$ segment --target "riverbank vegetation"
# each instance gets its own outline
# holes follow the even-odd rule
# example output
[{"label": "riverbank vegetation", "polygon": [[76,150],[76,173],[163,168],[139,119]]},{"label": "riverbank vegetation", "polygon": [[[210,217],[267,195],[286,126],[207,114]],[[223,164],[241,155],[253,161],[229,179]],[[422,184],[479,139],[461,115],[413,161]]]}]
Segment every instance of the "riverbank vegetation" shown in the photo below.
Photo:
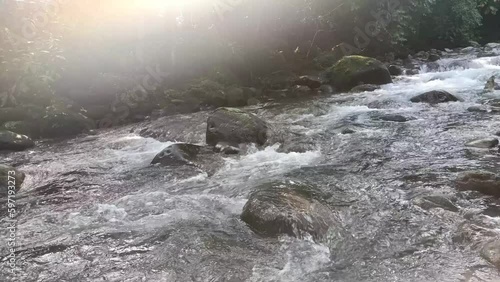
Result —
[{"label": "riverbank vegetation", "polygon": [[[317,89],[323,84],[322,74],[345,55],[362,55],[376,58],[389,65],[396,59],[406,60],[420,50],[432,51],[426,56],[432,60],[433,49],[464,47],[499,40],[498,26],[500,21],[499,2],[495,0],[376,0],[334,1],[321,0],[263,1],[196,1],[192,2],[168,1],[144,1],[139,4],[126,1],[7,1],[0,3],[0,62],[0,104],[4,112],[17,107],[26,113],[21,121],[14,115],[0,114],[0,124],[13,123],[27,135],[33,127],[37,129],[33,136],[51,136],[54,128],[73,134],[73,122],[82,130],[116,125],[145,118],[158,110],[160,115],[187,112],[223,106],[242,106],[290,96],[296,97]],[[44,126],[33,126],[41,120]]]}]

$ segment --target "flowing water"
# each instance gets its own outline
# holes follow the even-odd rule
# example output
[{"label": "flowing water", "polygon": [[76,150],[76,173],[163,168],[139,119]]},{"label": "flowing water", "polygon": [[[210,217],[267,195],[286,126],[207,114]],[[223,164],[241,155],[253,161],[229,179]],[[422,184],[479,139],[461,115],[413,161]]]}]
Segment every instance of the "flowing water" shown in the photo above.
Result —
[{"label": "flowing water", "polygon": [[[245,155],[225,158],[223,167],[210,176],[198,169],[148,166],[154,156],[166,146],[177,141],[203,143],[207,112],[175,116],[100,132],[95,136],[79,137],[68,141],[42,142],[34,150],[2,155],[3,159],[27,173],[27,179],[17,197],[17,274],[12,278],[4,262],[9,251],[3,243],[0,247],[2,281],[237,281],[381,281],[500,281],[500,273],[480,256],[480,245],[500,235],[500,201],[471,192],[458,192],[452,183],[460,171],[480,168],[498,172],[500,155],[496,150],[470,150],[463,145],[472,139],[491,136],[500,129],[500,118],[491,113],[468,112],[467,107],[500,98],[500,93],[481,94],[488,77],[500,73],[500,56],[477,58],[472,55],[456,55],[439,61],[440,71],[427,71],[415,76],[403,77],[373,93],[339,94],[263,107],[247,108],[277,127],[287,127],[303,136],[311,146],[299,152],[282,152],[278,144],[264,148],[249,148]],[[285,179],[294,179],[314,184],[329,195],[328,202],[338,215],[339,223],[324,240],[259,237],[238,218],[249,194],[258,184]],[[435,105],[410,103],[410,98],[426,90],[449,90],[464,101]],[[422,208],[418,199],[432,196],[449,199],[444,208]],[[158,139],[142,137],[137,133],[150,126],[165,129]],[[378,118],[385,114],[398,114],[410,119],[405,123],[384,121]],[[340,134],[344,128],[354,129],[354,134]],[[7,211],[0,209],[2,219]]]}]

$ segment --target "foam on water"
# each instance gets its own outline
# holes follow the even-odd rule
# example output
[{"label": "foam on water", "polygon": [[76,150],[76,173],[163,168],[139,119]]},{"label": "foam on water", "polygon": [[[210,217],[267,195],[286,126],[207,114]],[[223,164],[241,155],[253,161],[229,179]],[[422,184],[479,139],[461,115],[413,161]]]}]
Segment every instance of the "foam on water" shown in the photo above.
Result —
[{"label": "foam on water", "polygon": [[319,151],[308,151],[303,153],[291,152],[289,153],[279,152],[279,143],[261,150],[254,148],[248,154],[238,159],[227,158],[226,161],[225,167],[218,172],[215,176],[217,178],[228,178],[238,182],[244,179],[250,180],[254,179],[267,178],[293,170],[293,169],[313,163],[320,158],[321,154]]},{"label": "foam on water", "polygon": [[102,157],[97,160],[100,164],[112,165],[113,169],[120,170],[120,171],[137,168],[141,168],[149,165],[153,158],[157,154],[166,147],[175,143],[173,142],[161,142],[151,138],[146,138],[136,135],[129,135],[116,139],[106,140],[102,153]]},{"label": "foam on water", "polygon": [[299,282],[308,281],[308,275],[319,270],[330,262],[330,251],[328,247],[318,244],[306,239],[302,240],[287,238],[283,238],[281,250],[283,256],[286,258],[284,266],[276,267],[272,267],[268,265],[256,265],[253,269],[252,276],[248,282],[274,281],[279,282]]}]

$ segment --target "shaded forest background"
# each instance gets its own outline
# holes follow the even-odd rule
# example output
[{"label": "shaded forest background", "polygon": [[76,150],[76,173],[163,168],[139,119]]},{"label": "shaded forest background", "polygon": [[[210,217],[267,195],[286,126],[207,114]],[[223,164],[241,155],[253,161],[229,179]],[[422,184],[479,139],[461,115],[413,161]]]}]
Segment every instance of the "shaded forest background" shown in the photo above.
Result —
[{"label": "shaded forest background", "polygon": [[[135,112],[146,114],[155,108],[164,108],[187,91],[217,91],[218,87],[232,85],[266,88],[269,75],[284,70],[300,74],[305,70],[321,70],[329,67],[344,55],[354,53],[380,58],[385,61],[404,58],[420,50],[451,48],[463,46],[500,40],[500,4],[498,0],[350,0],[267,0],[239,1],[235,0],[199,1],[194,5],[182,7],[172,4],[162,11],[155,5],[137,5],[140,1],[47,1],[22,2],[6,0],[0,2],[0,107],[32,105],[78,110],[100,118],[106,111],[121,116],[113,123],[120,123],[130,116],[130,109],[120,113],[120,103],[133,104]],[[100,105],[103,113],[99,114],[93,105]]]}]

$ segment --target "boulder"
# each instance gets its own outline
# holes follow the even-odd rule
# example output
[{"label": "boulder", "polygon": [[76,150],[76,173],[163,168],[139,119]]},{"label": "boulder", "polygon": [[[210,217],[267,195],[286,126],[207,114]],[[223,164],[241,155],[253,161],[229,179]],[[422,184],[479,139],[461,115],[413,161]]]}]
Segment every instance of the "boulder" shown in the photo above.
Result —
[{"label": "boulder", "polygon": [[205,79],[194,83],[188,86],[188,88],[182,93],[181,97],[185,97],[189,100],[198,101],[201,108],[214,108],[226,106],[228,105],[227,95],[225,91],[225,87],[221,84],[217,82]]},{"label": "boulder", "polygon": [[403,69],[401,67],[394,65],[390,65],[388,68],[389,73],[394,76],[398,76],[403,74]]},{"label": "boulder", "polygon": [[302,76],[298,78],[294,81],[295,86],[296,85],[306,86],[309,87],[311,89],[316,89],[320,88],[322,84],[321,83],[318,79],[316,79],[306,76]]},{"label": "boulder", "polygon": [[485,46],[485,48],[490,49],[500,48],[500,43],[496,43],[492,42],[494,43],[487,43]]},{"label": "boulder", "polygon": [[[13,167],[4,164],[0,164],[0,197],[6,197],[9,193],[9,186],[14,186],[16,191],[20,189],[23,182],[25,178],[25,174],[24,173],[19,171]],[[9,181],[13,181],[11,182],[9,184]],[[10,184],[14,184],[15,185],[10,185]]]},{"label": "boulder", "polygon": [[364,84],[356,86],[350,90],[351,93],[366,92],[371,92],[380,89],[380,87],[379,85],[369,84]]},{"label": "boulder", "polygon": [[194,164],[193,162],[195,161],[202,150],[203,146],[196,145],[184,143],[180,143],[178,144],[174,144],[167,147],[160,152],[155,157],[150,164],[161,164],[167,166],[177,166],[189,164]]},{"label": "boulder", "polygon": [[342,91],[347,91],[360,84],[371,84],[380,85],[393,82],[391,76],[385,65],[381,62],[372,58],[360,56],[347,56],[344,57],[332,67],[327,72],[331,82],[336,88]]},{"label": "boulder", "polygon": [[497,268],[500,272],[500,240],[492,240],[484,245],[481,251],[481,256],[487,261]]},{"label": "boulder", "polygon": [[491,92],[496,90],[500,90],[500,85],[495,82],[495,76],[491,76],[486,83],[484,90],[487,91]]},{"label": "boulder", "polygon": [[40,122],[41,126],[41,137],[51,138],[68,137],[80,134],[88,131],[95,128],[95,124],[93,120],[90,119],[82,114],[69,111],[61,110],[54,107],[49,107],[45,115]]},{"label": "boulder", "polygon": [[213,148],[197,145],[185,143],[180,143],[176,144],[173,144],[167,147],[155,156],[151,163],[153,165],[157,164],[168,167],[192,166],[205,171],[210,176],[214,174],[224,163],[222,156],[214,152]]},{"label": "boulder", "polygon": [[414,202],[415,204],[426,210],[428,210],[436,208],[440,208],[454,212],[456,212],[459,210],[457,206],[450,201],[446,196],[442,195],[427,195],[429,196],[425,196],[415,199]]},{"label": "boulder", "polygon": [[35,144],[29,137],[20,134],[5,130],[0,130],[0,151],[2,150],[13,151],[21,151],[35,146]]},{"label": "boulder", "polygon": [[456,188],[463,191],[477,191],[484,194],[493,196],[500,197],[500,176],[490,172],[484,171],[467,171],[469,172],[464,172],[459,175],[456,181]]},{"label": "boulder", "polygon": [[428,60],[430,62],[435,62],[439,60],[440,58],[441,57],[437,54],[435,54],[431,53],[430,55],[429,53]]},{"label": "boulder", "polygon": [[35,139],[40,137],[40,127],[33,122],[25,121],[11,121],[7,122],[3,125],[3,129],[20,134],[25,135],[31,138]]},{"label": "boulder", "polygon": [[500,107],[490,106],[484,106],[480,105],[482,106],[472,106],[467,109],[470,112],[489,113],[500,113]]},{"label": "boulder", "polygon": [[448,92],[446,91],[431,91],[424,93],[414,97],[410,99],[411,102],[418,103],[424,103],[435,104],[439,103],[452,102],[459,101],[459,99]]},{"label": "boulder", "polygon": [[326,235],[330,227],[333,227],[335,221],[332,212],[329,207],[322,202],[322,197],[318,191],[313,187],[303,184],[291,181],[284,181],[265,184],[257,187],[255,191],[251,193],[248,201],[244,207],[240,218],[253,230],[257,233],[264,236],[276,236],[284,234],[300,238],[304,237],[308,234],[316,238],[320,238]]},{"label": "boulder", "polygon": [[478,42],[474,41],[470,40],[472,41],[469,41],[469,45],[475,48],[480,48],[481,46]]},{"label": "boulder", "polygon": [[344,128],[341,132],[341,134],[347,135],[345,134],[352,134],[356,132],[352,129],[348,128]]},{"label": "boulder", "polygon": [[104,105],[92,105],[85,107],[85,110],[84,115],[94,120],[100,120],[106,117],[107,115],[112,113],[112,109],[108,106]]},{"label": "boulder", "polygon": [[466,47],[460,50],[461,53],[467,53],[465,54],[472,53],[478,50],[478,49],[472,46],[468,46],[470,47]]},{"label": "boulder", "polygon": [[258,117],[251,113],[239,109],[231,108],[219,108],[210,114],[207,121],[206,138],[206,143],[209,145],[214,146],[221,142],[227,143],[233,146],[243,143],[255,143],[262,146],[267,140],[268,132],[268,124]]},{"label": "boulder", "polygon": [[0,108],[0,124],[11,121],[30,121],[35,120],[33,121],[40,120],[45,114],[45,109],[42,107],[30,105],[22,106],[4,108]]},{"label": "boulder", "polygon": [[246,92],[242,88],[236,87],[230,87],[226,89],[227,103],[227,105],[231,107],[237,107],[246,106],[250,97],[251,96],[247,96]]},{"label": "boulder", "polygon": [[496,147],[499,143],[499,140],[496,138],[486,138],[482,139],[477,139],[466,143],[467,148],[468,147],[479,148],[487,149]]},{"label": "boulder", "polygon": [[415,75],[419,74],[419,70],[417,69],[409,69],[405,71],[405,74],[411,76],[411,75]]},{"label": "boulder", "polygon": [[380,117],[380,119],[384,121],[397,122],[405,122],[409,120],[405,117],[401,115],[393,114],[387,114]]}]

